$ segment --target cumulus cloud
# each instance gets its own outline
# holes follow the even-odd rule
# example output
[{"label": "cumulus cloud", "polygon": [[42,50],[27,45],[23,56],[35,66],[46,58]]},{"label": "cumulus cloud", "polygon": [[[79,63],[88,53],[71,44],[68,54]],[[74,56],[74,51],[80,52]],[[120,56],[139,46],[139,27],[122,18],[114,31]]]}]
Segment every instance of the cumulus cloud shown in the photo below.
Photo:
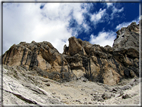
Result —
[{"label": "cumulus cloud", "polygon": [[[48,41],[52,43],[54,47],[58,49],[58,51],[62,53],[64,44],[68,44],[68,38],[72,36],[73,29],[68,28],[70,21],[72,17],[77,21],[78,25],[82,25],[83,24],[84,26],[84,30],[87,26],[83,21],[84,19],[82,14],[86,12],[87,12],[86,9],[88,5],[83,9],[81,7],[82,3],[48,3],[44,4],[40,3],[13,3],[4,3],[3,8],[3,51],[5,52],[11,45],[16,44],[17,44],[22,41],[30,42],[34,40],[35,41],[37,42]],[[77,36],[77,32],[78,31],[74,32]]]},{"label": "cumulus cloud", "polygon": [[116,37],[116,33],[112,31],[107,32],[103,31],[101,32],[99,32],[98,35],[93,35],[93,33],[90,37],[90,41],[89,42],[93,44],[99,44],[101,46],[106,46],[107,45],[112,46],[115,38]]},{"label": "cumulus cloud", "polygon": [[[94,6],[93,3],[20,3],[4,3],[3,8],[3,52],[4,52],[10,48],[13,44],[17,44],[22,41],[28,42],[29,43],[34,40],[34,41],[38,42],[47,41],[51,42],[56,49],[61,53],[63,52],[63,48],[64,44],[68,45],[68,38],[72,36],[78,37],[77,36],[83,31],[88,34],[94,29],[90,27],[91,24],[89,23],[93,22],[94,26],[99,23],[106,21],[105,15],[106,16],[108,16],[107,9],[109,9],[113,8],[113,11],[112,16],[123,11],[124,9],[125,8],[117,9],[114,4],[115,3],[106,3],[107,7],[108,8],[99,8],[101,9],[93,14],[92,15],[89,11]],[[114,35],[112,35],[108,32],[102,32],[98,33],[97,37],[93,35],[92,34],[90,41],[92,43],[97,43],[101,45],[112,45],[111,41],[114,37]],[[70,24],[75,22],[75,27],[70,27]],[[85,18],[86,18],[85,14],[86,14],[91,18],[86,20]],[[111,35],[112,37],[108,36]]]}]

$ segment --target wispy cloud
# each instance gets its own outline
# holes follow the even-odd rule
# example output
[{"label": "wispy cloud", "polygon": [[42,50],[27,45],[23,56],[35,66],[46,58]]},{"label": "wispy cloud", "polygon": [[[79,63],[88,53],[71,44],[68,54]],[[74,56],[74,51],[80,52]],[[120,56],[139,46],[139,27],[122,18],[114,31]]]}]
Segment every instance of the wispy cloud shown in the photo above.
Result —
[{"label": "wispy cloud", "polygon": [[[93,22],[93,26],[103,22],[108,22],[110,17],[115,18],[116,13],[120,13],[124,11],[124,7],[118,9],[114,3],[107,3],[98,11],[94,11],[93,15],[89,10],[94,9],[94,4],[92,3],[39,3],[20,3],[22,4],[14,3],[4,3],[3,12],[3,45],[4,53],[12,44],[17,44],[22,41],[30,42],[34,40],[34,41],[38,42],[47,41],[51,42],[55,48],[57,48],[62,54],[64,44],[68,45],[68,38],[72,36],[76,36],[77,37],[80,33],[84,31],[86,34],[90,34],[90,32],[95,29],[93,28],[92,25]],[[97,34],[99,35],[94,35],[90,36],[90,42],[92,43],[96,43],[104,46],[105,45],[112,45],[115,35],[113,31],[107,32],[103,31],[99,33]],[[75,22],[75,27],[70,27],[70,24]],[[116,26],[118,27],[115,28],[118,29],[124,24]],[[113,9],[107,13],[109,9]],[[90,18],[86,19],[86,16]]]},{"label": "wispy cloud", "polygon": [[136,22],[138,25],[140,18],[140,17],[137,18],[129,22],[124,22],[118,25],[117,25],[115,29],[118,30],[119,30],[123,27],[127,27],[129,25],[133,22]]},{"label": "wispy cloud", "polygon": [[120,12],[124,11],[124,7],[123,7],[120,9],[116,8],[113,4],[111,16],[110,20],[111,19],[113,19],[116,15],[116,13],[120,13]]},{"label": "wispy cloud", "polygon": [[[108,6],[105,8],[100,8],[100,10],[99,11],[94,13],[95,14],[90,14],[91,20],[94,24],[95,27],[98,23],[99,23],[107,21],[108,23],[108,20],[112,20],[117,16],[118,18],[119,14],[120,13],[124,11],[124,7],[120,8],[120,9],[115,6],[118,4],[110,3],[105,3],[104,5]],[[112,12],[108,12],[108,9],[110,11],[111,9]],[[105,1],[107,0],[103,0]]]},{"label": "wispy cloud", "polygon": [[89,42],[93,44],[99,44],[101,46],[106,46],[107,45],[112,46],[115,38],[116,37],[116,33],[112,31],[107,32],[103,31],[101,32],[99,32],[98,35],[93,35],[93,33],[90,37],[90,41]]},{"label": "wispy cloud", "polygon": [[97,12],[91,15],[89,16],[91,16],[91,20],[95,25],[100,22],[104,15],[105,15],[106,11],[106,9],[101,10],[103,9],[101,7],[100,10]]},{"label": "wispy cloud", "polygon": [[82,25],[84,29],[85,32],[88,33],[93,29],[89,26],[88,25],[87,23],[83,23],[83,25]]}]

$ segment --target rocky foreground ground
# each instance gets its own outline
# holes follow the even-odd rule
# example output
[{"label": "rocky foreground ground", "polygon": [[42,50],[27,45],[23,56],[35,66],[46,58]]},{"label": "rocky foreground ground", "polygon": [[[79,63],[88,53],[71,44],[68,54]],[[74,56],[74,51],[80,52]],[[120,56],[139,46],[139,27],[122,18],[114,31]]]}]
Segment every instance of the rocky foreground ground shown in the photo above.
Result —
[{"label": "rocky foreground ground", "polygon": [[[3,104],[4,106],[8,106],[15,105],[13,106],[19,105],[17,106],[24,105],[37,105],[39,106],[58,105],[62,106],[69,105],[75,106],[80,105],[84,105],[88,106],[95,105],[127,105],[140,106],[140,101],[141,103],[140,96],[141,96],[140,89],[140,85],[141,83],[139,78],[127,79],[123,79],[119,84],[112,86],[96,82],[93,82],[89,81],[85,78],[81,78],[77,80],[73,80],[69,82],[60,83],[50,79],[42,77],[37,75],[35,71],[28,71],[25,69],[19,66],[15,66],[11,67],[4,65],[3,66]],[[36,74],[34,75],[30,75],[34,73]]]}]

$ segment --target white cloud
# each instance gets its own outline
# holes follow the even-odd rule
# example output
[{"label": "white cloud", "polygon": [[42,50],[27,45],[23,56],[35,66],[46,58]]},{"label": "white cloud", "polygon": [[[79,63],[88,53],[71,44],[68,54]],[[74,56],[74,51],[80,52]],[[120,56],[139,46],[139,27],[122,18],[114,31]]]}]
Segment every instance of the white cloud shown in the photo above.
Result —
[{"label": "white cloud", "polygon": [[114,5],[112,4],[114,3],[106,3],[107,7],[108,8]]},{"label": "white cloud", "polygon": [[120,13],[120,12],[124,11],[124,7],[123,7],[120,9],[116,8],[113,4],[112,10],[111,17],[112,20],[114,18],[116,13]]},{"label": "white cloud", "polygon": [[132,23],[130,22],[124,22],[116,26],[116,30],[120,30],[122,27],[126,27]]},{"label": "white cloud", "polygon": [[82,25],[85,30],[86,33],[89,33],[91,29],[91,27],[86,24],[88,23],[83,23],[83,25]]},{"label": "white cloud", "polygon": [[99,34],[94,36],[93,33],[90,37],[90,41],[89,42],[93,44],[99,44],[101,46],[106,46],[107,45],[112,46],[115,38],[116,37],[116,33],[112,31],[107,32],[101,31],[103,32],[99,32]]},{"label": "white cloud", "polygon": [[[35,41],[37,42],[48,41],[52,43],[54,47],[58,49],[58,51],[62,53],[64,44],[68,44],[68,38],[72,36],[76,36],[77,37],[80,32],[85,31],[86,33],[90,32],[91,28],[87,25],[89,25],[85,19],[83,14],[85,13],[91,16],[91,20],[94,24],[95,25],[101,22],[101,21],[105,21],[104,16],[106,16],[106,10],[109,8],[103,9],[101,9],[97,12],[93,14],[88,13],[88,9],[89,11],[93,5],[91,4],[93,3],[83,3],[85,4],[79,3],[45,3],[43,9],[39,9],[42,3],[23,3],[19,4],[13,3],[14,4],[10,3],[4,5],[3,12],[3,46],[4,52],[9,49],[9,47],[13,45],[13,44],[17,44],[22,41],[30,42],[34,40]],[[99,32],[98,37],[92,36],[91,37],[91,43],[100,43],[100,45],[109,44],[111,45],[110,40],[111,42],[114,36],[112,35],[108,32]],[[115,7],[113,3],[106,3],[107,7],[109,7],[113,8],[113,10],[112,17],[115,13],[119,12],[123,12],[124,8],[118,9]],[[72,18],[77,22],[78,26],[70,29],[68,28],[70,21]],[[84,8],[83,10],[81,7],[82,5]],[[108,36],[109,33],[112,37]],[[101,42],[101,39],[98,38],[103,38]]]},{"label": "white cloud", "polygon": [[140,18],[140,17],[137,18],[129,22],[124,22],[118,25],[117,25],[115,29],[118,30],[119,30],[123,27],[127,27],[129,25],[133,22],[136,22],[138,25]]},{"label": "white cloud", "polygon": [[97,22],[98,24],[99,22],[105,14],[106,10],[107,9],[103,9],[103,11],[101,7],[99,11],[100,12],[95,13],[89,16],[91,16],[91,20],[96,26]]},{"label": "white cloud", "polygon": [[[87,5],[83,10],[81,7],[82,3],[46,3],[43,8],[44,9],[40,9],[41,3],[23,3],[19,4],[15,3],[4,3],[3,14],[3,52],[4,52],[10,48],[13,44],[17,44],[21,42],[21,41],[25,41],[29,43],[33,40],[37,42],[48,41],[52,43],[54,47],[58,49],[58,51],[62,53],[64,44],[68,44],[68,38],[72,36],[72,29],[68,30],[69,22],[72,17],[76,20],[79,25],[85,24],[84,23],[83,13],[88,12],[86,11]],[[88,26],[84,26],[85,29]],[[77,36],[77,30],[75,33]],[[71,13],[72,11],[72,16],[70,15]]]}]

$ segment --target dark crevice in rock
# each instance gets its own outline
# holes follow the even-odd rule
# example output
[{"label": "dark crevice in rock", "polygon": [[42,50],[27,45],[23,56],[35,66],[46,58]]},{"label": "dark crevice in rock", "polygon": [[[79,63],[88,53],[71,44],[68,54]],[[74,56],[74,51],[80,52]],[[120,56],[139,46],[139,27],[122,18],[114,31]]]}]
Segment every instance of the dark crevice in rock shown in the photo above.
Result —
[{"label": "dark crevice in rock", "polygon": [[84,77],[85,77],[89,80],[93,81],[94,77],[92,76],[91,65],[91,61],[90,63],[91,58],[90,57],[88,58],[82,57],[82,62],[84,69],[85,67],[85,72]]},{"label": "dark crevice in rock", "polygon": [[97,82],[103,83],[103,74],[104,70],[101,68],[98,75],[95,79],[96,83]]},{"label": "dark crevice in rock", "polygon": [[130,69],[126,68],[124,71],[124,74],[126,78],[130,78],[131,77],[130,73]]},{"label": "dark crevice in rock", "polygon": [[64,67],[63,62],[64,64],[63,59],[61,55],[61,71],[60,69],[61,76],[60,74],[61,77],[59,78],[63,79],[63,74],[62,76],[63,70],[63,65]]},{"label": "dark crevice in rock", "polygon": [[37,54],[36,53],[36,48],[34,48],[34,52],[32,53],[31,60],[29,68],[32,69],[33,69],[34,66],[38,66]]},{"label": "dark crevice in rock", "polygon": [[26,65],[28,60],[30,59],[31,53],[32,52],[28,52],[27,58],[25,64]]},{"label": "dark crevice in rock", "polygon": [[26,48],[24,48],[22,57],[21,62],[21,66],[26,53]]},{"label": "dark crevice in rock", "polygon": [[82,57],[82,64],[85,69],[85,72],[88,71],[88,62],[89,62],[88,58],[84,57]]},{"label": "dark crevice in rock", "polygon": [[98,56],[97,58],[98,64],[99,64],[102,69],[102,63],[100,58]]},{"label": "dark crevice in rock", "polygon": [[131,66],[128,68],[130,69],[137,75],[135,76],[139,76],[139,69],[135,67]]},{"label": "dark crevice in rock", "polygon": [[131,73],[133,73],[138,77],[139,76],[139,72],[138,68],[136,68],[132,66],[131,66],[127,68],[125,68],[124,72],[125,78],[133,78],[135,76]]},{"label": "dark crevice in rock", "polygon": [[90,59],[89,57],[88,66],[89,64],[89,68],[90,74],[89,72],[90,76],[90,79],[89,80],[93,81],[94,78],[91,70],[91,64]]}]

